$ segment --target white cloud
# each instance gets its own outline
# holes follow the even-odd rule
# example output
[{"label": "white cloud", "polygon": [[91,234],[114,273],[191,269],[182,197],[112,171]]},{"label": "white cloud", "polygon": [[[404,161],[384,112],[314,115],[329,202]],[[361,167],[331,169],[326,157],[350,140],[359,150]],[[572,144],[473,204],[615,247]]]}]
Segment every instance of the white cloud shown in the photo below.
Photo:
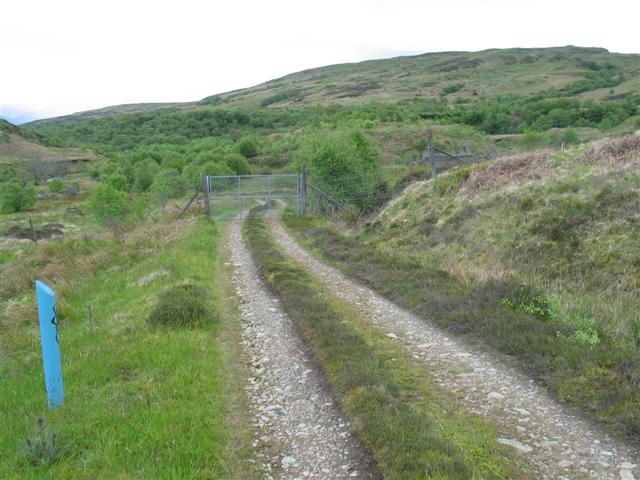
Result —
[{"label": "white cloud", "polygon": [[514,47],[539,47],[560,45],[601,46],[617,52],[640,52],[640,40],[635,23],[640,16],[640,4],[634,1],[612,0],[605,4],[598,1],[451,0],[445,1],[391,0],[372,0],[307,2],[286,0],[272,1],[139,1],[21,0],[2,4],[0,24],[3,31],[0,40],[0,104],[34,104],[51,115],[121,103],[194,100],[224,91],[248,86],[299,70],[323,65],[416,52]]}]

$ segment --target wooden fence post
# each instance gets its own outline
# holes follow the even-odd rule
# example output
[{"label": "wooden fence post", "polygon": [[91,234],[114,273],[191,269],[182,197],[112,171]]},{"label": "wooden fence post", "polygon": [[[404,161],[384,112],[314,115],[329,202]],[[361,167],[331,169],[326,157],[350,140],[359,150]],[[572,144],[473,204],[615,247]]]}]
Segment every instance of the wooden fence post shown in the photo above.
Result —
[{"label": "wooden fence post", "polygon": [[431,176],[435,179],[437,175],[436,165],[435,162],[433,148],[433,135],[431,130],[430,128],[428,135],[429,150],[429,154],[431,166]]}]

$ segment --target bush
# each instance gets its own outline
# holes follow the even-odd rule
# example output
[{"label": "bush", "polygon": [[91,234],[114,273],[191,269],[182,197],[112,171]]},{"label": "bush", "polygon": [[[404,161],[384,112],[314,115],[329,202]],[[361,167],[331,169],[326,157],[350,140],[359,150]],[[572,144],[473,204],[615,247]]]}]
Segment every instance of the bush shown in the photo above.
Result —
[{"label": "bush", "polygon": [[48,182],[48,191],[51,193],[55,193],[59,192],[63,190],[65,186],[63,181],[60,179],[56,178]]},{"label": "bush", "polygon": [[443,96],[450,95],[448,94],[454,93],[460,90],[464,87],[464,83],[452,83],[454,84],[449,84],[443,88],[442,93]]},{"label": "bush", "polygon": [[124,220],[129,212],[129,206],[127,202],[125,193],[115,189],[113,186],[106,184],[100,184],[94,188],[86,203],[86,210],[95,218],[97,222],[103,226],[108,226],[114,229]]},{"label": "bush", "polygon": [[187,187],[187,183],[177,170],[170,169],[168,170],[163,170],[156,175],[150,190],[154,197],[158,198],[164,210],[166,203],[169,199],[178,197],[185,194]]},{"label": "bush", "polygon": [[35,189],[32,185],[24,183],[16,176],[8,176],[0,182],[0,212],[5,213],[11,213],[18,212],[35,204],[36,200],[36,194]]},{"label": "bush", "polygon": [[224,160],[227,166],[232,170],[238,175],[247,175],[251,174],[251,168],[246,158],[239,154],[232,153],[232,154],[225,155]]},{"label": "bush", "polygon": [[299,163],[307,162],[309,169],[309,181],[328,194],[342,202],[354,206],[362,211],[370,211],[375,205],[377,192],[381,191],[382,178],[379,153],[374,144],[358,130],[348,132],[323,132],[309,139],[300,151],[298,158]]},{"label": "bush", "polygon": [[258,145],[256,139],[252,136],[246,136],[241,138],[238,144],[238,150],[240,154],[247,158],[250,158],[256,156],[258,152]]},{"label": "bush", "polygon": [[126,176],[120,173],[111,173],[113,174],[104,175],[102,179],[103,183],[110,185],[117,190],[124,192],[127,192],[129,188],[128,180]]},{"label": "bush", "polygon": [[155,326],[174,326],[187,327],[200,325],[209,320],[216,320],[217,316],[209,307],[209,303],[207,299],[210,295],[208,291],[201,286],[190,284],[181,284],[170,288],[164,291],[159,297],[156,305],[147,319],[148,323]]}]

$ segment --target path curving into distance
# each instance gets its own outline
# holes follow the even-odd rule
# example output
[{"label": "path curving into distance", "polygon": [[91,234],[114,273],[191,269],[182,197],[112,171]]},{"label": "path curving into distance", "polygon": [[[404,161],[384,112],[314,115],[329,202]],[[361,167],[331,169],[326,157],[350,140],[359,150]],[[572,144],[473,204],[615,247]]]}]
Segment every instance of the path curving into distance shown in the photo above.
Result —
[{"label": "path curving into distance", "polygon": [[251,375],[245,388],[249,397],[255,435],[253,442],[257,458],[262,464],[267,479],[348,479],[379,479],[376,470],[361,444],[350,434],[348,422],[342,416],[326,384],[323,376],[290,319],[282,309],[278,300],[265,286],[243,238],[240,222],[234,221],[228,226],[226,242],[234,269],[233,282],[241,303],[242,344]]},{"label": "path curving into distance", "polygon": [[553,479],[596,479],[627,480],[640,479],[640,451],[620,442],[570,411],[552,398],[540,387],[516,369],[498,360],[488,353],[470,346],[379,295],[370,289],[346,277],[336,269],[327,265],[303,249],[295,239],[288,234],[279,222],[274,221],[269,224],[275,240],[292,259],[301,264],[314,276],[321,281],[332,295],[351,303],[376,327],[386,332],[387,336],[401,344],[415,360],[425,364],[437,384],[455,393],[461,405],[470,413],[488,417],[497,430],[500,443],[508,445],[528,458],[537,470],[538,478]]}]

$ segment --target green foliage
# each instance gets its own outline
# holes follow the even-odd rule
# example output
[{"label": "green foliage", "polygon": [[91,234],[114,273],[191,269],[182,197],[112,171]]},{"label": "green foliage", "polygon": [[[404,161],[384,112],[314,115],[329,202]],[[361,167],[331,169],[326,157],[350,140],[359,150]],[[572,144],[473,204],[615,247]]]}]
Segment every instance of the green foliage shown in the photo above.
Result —
[{"label": "green foliage", "polygon": [[152,184],[155,176],[160,169],[159,165],[153,160],[144,160],[136,164],[134,168],[134,179],[133,190],[137,192],[143,192],[148,191]]},{"label": "green foliage", "polygon": [[377,192],[384,183],[382,179],[379,152],[371,141],[361,132],[357,130],[346,132],[323,132],[311,137],[298,153],[297,161],[308,165],[310,182],[333,197],[344,203],[354,206],[362,211],[370,211],[375,205]]},{"label": "green foliage", "polygon": [[243,157],[250,158],[256,156],[258,152],[258,144],[256,138],[252,136],[245,136],[239,140],[237,145],[238,151]]},{"label": "green foliage", "polygon": [[224,156],[224,161],[229,168],[237,175],[248,175],[252,173],[249,163],[245,157],[239,154],[232,153]]},{"label": "green foliage", "polygon": [[234,171],[225,163],[219,162],[220,163],[211,161],[203,165],[200,169],[200,176],[205,175],[212,176],[216,176],[233,175]]},{"label": "green foliage", "polygon": [[265,107],[266,106],[283,101],[288,99],[293,98],[299,95],[299,90],[291,90],[289,91],[283,91],[273,95],[266,98],[261,101],[261,106]]},{"label": "green foliage", "polygon": [[120,173],[110,173],[112,174],[102,175],[102,182],[111,186],[115,189],[126,193],[129,189],[129,184],[128,180],[126,176]]},{"label": "green foliage", "polygon": [[464,83],[457,82],[459,83],[455,83],[449,84],[442,89],[442,95],[444,96],[457,92],[463,88],[464,87]]},{"label": "green foliage", "polygon": [[556,311],[553,305],[545,296],[538,293],[533,293],[529,287],[525,285],[520,285],[509,297],[501,300],[502,305],[507,307],[514,311],[525,313],[542,320],[548,321],[556,318]]},{"label": "green foliage", "polygon": [[179,327],[191,327],[201,325],[207,322],[217,319],[210,307],[210,293],[202,286],[187,283],[171,287],[160,294],[156,303],[147,320],[149,324],[156,326]]},{"label": "green foliage", "polygon": [[150,191],[152,195],[160,201],[163,207],[169,199],[178,197],[184,195],[187,189],[187,183],[183,177],[175,170],[161,170],[154,178]]},{"label": "green foliage", "polygon": [[573,128],[568,128],[564,131],[563,136],[563,141],[569,144],[574,143],[578,143],[580,140],[580,136],[577,131]]},{"label": "green foliage", "polygon": [[55,178],[48,182],[48,191],[51,193],[56,193],[61,191],[65,188],[65,184],[62,180],[58,178]]},{"label": "green foliage", "polygon": [[458,191],[461,187],[464,181],[468,179],[473,170],[469,167],[463,167],[454,170],[447,174],[437,177],[434,185],[434,189],[440,196]]},{"label": "green foliage", "polygon": [[130,210],[125,193],[116,189],[112,186],[108,184],[101,184],[93,188],[93,189],[86,203],[85,208],[96,220],[100,225],[114,228],[119,224],[124,221]]},{"label": "green foliage", "polygon": [[21,211],[34,205],[36,201],[36,192],[34,187],[20,179],[16,173],[12,171],[5,171],[0,174],[0,212],[5,213],[12,213]]}]

